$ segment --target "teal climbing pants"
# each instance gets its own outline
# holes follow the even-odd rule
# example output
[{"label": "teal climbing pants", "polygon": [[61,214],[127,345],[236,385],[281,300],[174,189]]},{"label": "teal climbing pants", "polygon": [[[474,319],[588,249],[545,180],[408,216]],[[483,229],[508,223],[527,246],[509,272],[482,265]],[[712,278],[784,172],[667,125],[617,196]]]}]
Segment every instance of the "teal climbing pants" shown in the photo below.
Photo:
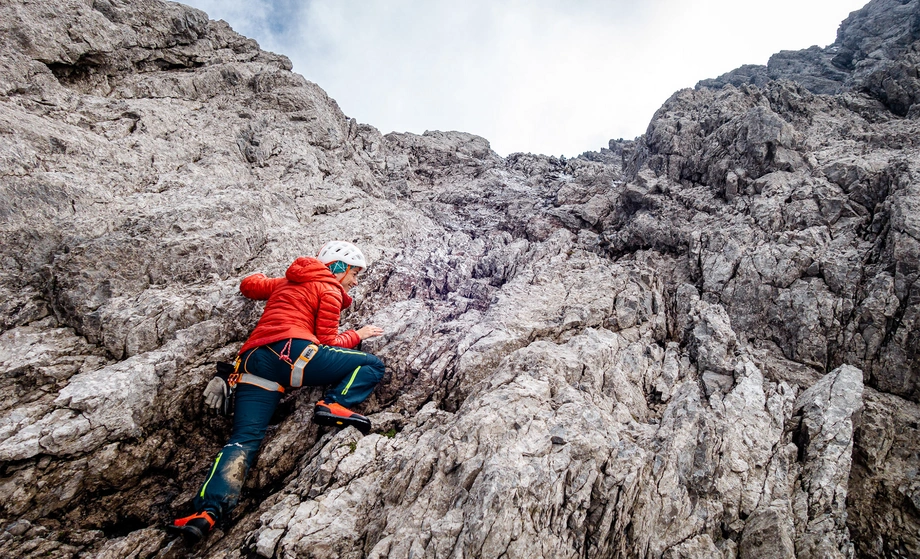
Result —
[{"label": "teal climbing pants", "polygon": [[[247,474],[256,457],[272,416],[283,394],[279,391],[267,390],[251,384],[236,385],[235,408],[230,439],[217,455],[193,504],[196,512],[209,511],[216,519],[225,518],[237,503]],[[303,384],[314,386],[330,385],[323,400],[327,402],[337,402],[346,407],[354,406],[367,398],[384,375],[384,363],[376,356],[359,351],[330,346],[320,345],[318,351],[303,369]],[[312,341],[295,339],[282,341],[252,349],[242,354],[239,372],[246,372],[277,383],[286,389],[291,388],[292,363]]]}]

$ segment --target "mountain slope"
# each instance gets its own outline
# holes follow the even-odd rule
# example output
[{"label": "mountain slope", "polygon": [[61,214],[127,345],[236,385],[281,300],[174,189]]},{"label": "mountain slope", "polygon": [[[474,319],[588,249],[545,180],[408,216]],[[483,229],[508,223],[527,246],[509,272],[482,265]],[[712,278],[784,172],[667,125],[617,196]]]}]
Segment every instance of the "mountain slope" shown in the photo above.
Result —
[{"label": "mountain slope", "polygon": [[498,157],[485,139],[463,133],[387,134],[348,118],[320,87],[289,71],[291,64],[190,7],[150,0],[14,2],[0,6],[0,217],[0,383],[0,511],[4,553],[11,557],[185,557],[188,552],[161,527],[183,513],[228,433],[229,421],[207,414],[199,398],[217,359],[231,360],[262,309],[238,294],[239,279],[252,272],[280,274],[295,257],[315,252],[330,237],[356,241],[371,261],[345,325],[379,324],[387,333],[366,347],[387,362],[387,377],[364,407],[376,426],[372,434],[319,429],[309,421],[318,388],[285,396],[235,515],[194,554],[203,557],[899,557],[919,554],[917,458],[920,210],[917,102],[920,1],[874,0],[843,23],[835,46],[776,56],[766,68],[743,68],[667,99],[643,137],[569,160],[526,154]]}]

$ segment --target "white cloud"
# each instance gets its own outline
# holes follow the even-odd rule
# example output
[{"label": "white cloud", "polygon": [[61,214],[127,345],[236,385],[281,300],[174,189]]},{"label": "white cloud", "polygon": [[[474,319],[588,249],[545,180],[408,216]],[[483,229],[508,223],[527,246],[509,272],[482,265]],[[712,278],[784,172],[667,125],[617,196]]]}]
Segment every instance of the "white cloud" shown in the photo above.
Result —
[{"label": "white cloud", "polygon": [[860,8],[865,0],[774,0],[770,2],[649,0],[640,3],[621,0],[491,0],[444,1],[440,0],[258,0],[240,1],[193,0],[189,3],[229,22],[236,30],[259,41],[263,48],[289,55],[296,71],[325,88],[347,114],[384,131],[460,130],[485,136],[501,155],[518,150],[570,156],[605,146],[609,138],[632,138],[643,133],[653,113],[675,91],[749,63],[764,64],[772,53],[833,43],[839,23],[852,11]]}]

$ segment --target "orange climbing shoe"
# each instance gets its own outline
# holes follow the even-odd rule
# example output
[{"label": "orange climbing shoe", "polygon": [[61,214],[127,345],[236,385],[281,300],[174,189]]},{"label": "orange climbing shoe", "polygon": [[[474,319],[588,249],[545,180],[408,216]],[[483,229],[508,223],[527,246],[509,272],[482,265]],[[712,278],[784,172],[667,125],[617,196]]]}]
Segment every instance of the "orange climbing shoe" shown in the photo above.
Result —
[{"label": "orange climbing shoe", "polygon": [[173,526],[170,527],[171,531],[179,533],[188,546],[194,546],[205,538],[215,524],[215,520],[211,513],[204,511],[186,517],[175,520]]},{"label": "orange climbing shoe", "polygon": [[333,402],[327,404],[324,400],[320,400],[315,406],[313,418],[314,422],[320,425],[333,426],[345,426],[350,425],[355,427],[360,431],[366,435],[371,429],[371,423],[368,418],[364,416],[351,411],[337,403]]}]

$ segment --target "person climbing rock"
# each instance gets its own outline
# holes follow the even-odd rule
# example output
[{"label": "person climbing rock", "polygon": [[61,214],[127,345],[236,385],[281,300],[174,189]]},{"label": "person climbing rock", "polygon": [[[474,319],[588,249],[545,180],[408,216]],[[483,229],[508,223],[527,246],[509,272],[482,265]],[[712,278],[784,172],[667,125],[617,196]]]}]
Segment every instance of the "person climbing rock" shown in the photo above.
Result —
[{"label": "person climbing rock", "polygon": [[[339,333],[340,312],[353,302],[347,292],[358,283],[358,274],[367,267],[367,261],[358,247],[345,241],[332,241],[322,247],[316,258],[300,257],[293,262],[283,278],[269,278],[259,273],[243,278],[240,292],[249,299],[268,300],[259,322],[239,352],[229,383],[235,383],[235,408],[230,439],[217,455],[206,479],[193,501],[195,514],[175,520],[172,529],[180,533],[188,544],[196,544],[208,534],[219,520],[226,517],[238,502],[245,478],[254,460],[272,415],[286,390],[304,385],[330,385],[324,397],[315,404],[313,421],[321,425],[354,426],[366,434],[371,428],[370,420],[349,409],[364,401],[383,377],[385,364],[375,356],[355,349],[362,340],[381,335],[383,329],[372,325]],[[204,396],[207,406],[221,408],[229,394],[229,385],[223,378],[215,377],[207,386]]]}]

